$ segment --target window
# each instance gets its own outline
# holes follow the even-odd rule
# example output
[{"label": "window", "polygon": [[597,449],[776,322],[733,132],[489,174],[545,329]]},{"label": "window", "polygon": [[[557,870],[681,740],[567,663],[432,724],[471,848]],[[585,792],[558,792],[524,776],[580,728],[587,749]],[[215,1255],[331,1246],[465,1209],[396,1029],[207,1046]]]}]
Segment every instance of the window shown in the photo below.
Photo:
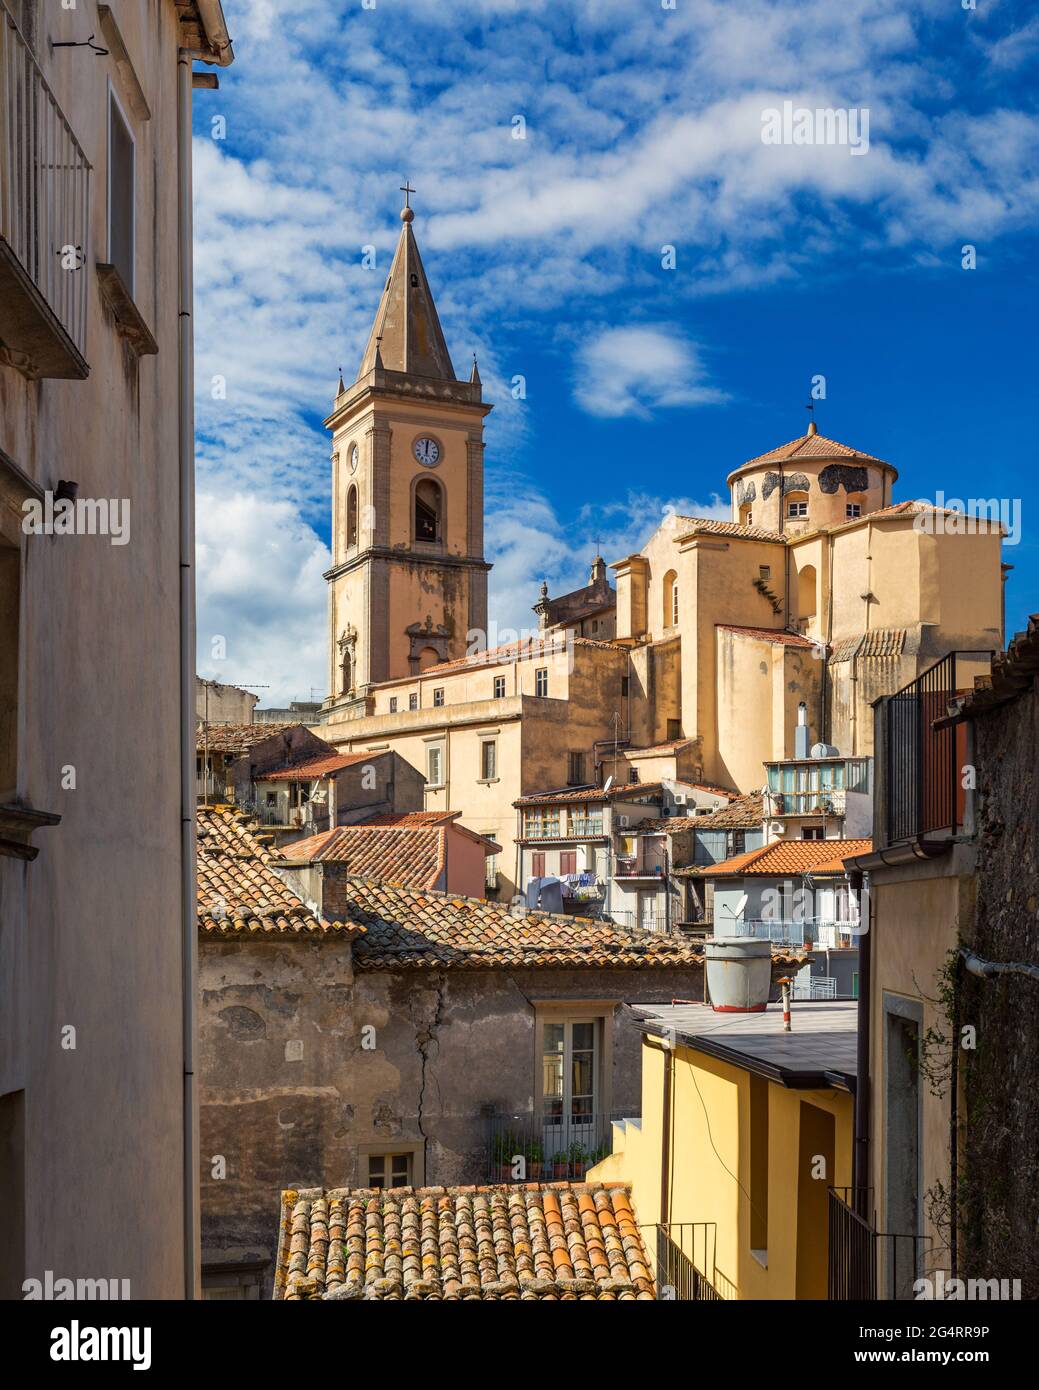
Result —
[{"label": "window", "polygon": [[848,503],[846,506],[846,519],[858,519],[861,515],[861,504],[857,503]]},{"label": "window", "polygon": [[548,693],[548,672],[547,668],[538,668],[535,672],[535,694],[539,697],[547,697]]},{"label": "window", "polygon": [[805,565],[798,571],[797,580],[797,588],[799,617],[804,618],[815,617],[817,610],[817,573],[814,565]]},{"label": "window", "polygon": [[263,1278],[263,1270],[253,1266],[236,1269],[203,1268],[201,1280],[202,1288],[202,1299],[206,1301],[260,1301]]},{"label": "window", "polygon": [[416,541],[435,542],[442,540],[442,492],[438,483],[430,478],[422,478],[415,487],[414,500],[414,537]]},{"label": "window", "polygon": [[429,746],[427,753],[427,782],[430,787],[443,785],[443,749],[441,745]]},{"label": "window", "polygon": [[506,680],[505,676],[495,676],[493,686],[493,694],[495,699],[500,699],[505,697],[506,691]]},{"label": "window", "polygon": [[559,856],[560,864],[559,871],[561,875],[576,874],[577,870],[576,862],[577,858],[576,851],[562,851]]},{"label": "window", "polygon": [[626,699],[629,695],[629,677],[624,675],[621,679],[621,697]]},{"label": "window", "polygon": [[572,1145],[583,1145],[586,1151],[595,1146],[585,1141],[593,1136],[598,1095],[598,1029],[595,1019],[545,1021],[543,1035],[542,1083],[546,1139],[554,1151],[567,1150]]},{"label": "window", "polygon": [[545,852],[541,851],[532,852],[531,859],[531,873],[532,877],[545,877]]},{"label": "window", "polygon": [[629,774],[628,778],[629,784],[635,784],[639,783],[640,777],[639,770],[633,767],[629,769]]},{"label": "window", "polygon": [[411,1153],[390,1153],[388,1154],[369,1154],[367,1160],[368,1176],[367,1187],[378,1189],[411,1186],[412,1157]]},{"label": "window", "polygon": [[582,752],[572,750],[568,755],[568,784],[574,786],[584,785],[584,756]]},{"label": "window", "polygon": [[356,546],[358,542],[358,498],[356,485],[351,485],[348,491],[347,506],[346,543],[348,547]]},{"label": "window", "polygon": [[411,693],[408,698],[409,702],[409,710],[417,710],[419,706],[418,701],[418,693]]},{"label": "window", "polygon": [[730,833],[730,846],[728,852],[730,856],[741,854],[745,852],[745,830],[735,830]]},{"label": "window", "polygon": [[824,837],[824,828],[820,826],[806,826],[802,828],[802,840],[822,840]]},{"label": "window", "polygon": [[739,520],[740,524],[750,526],[753,521],[753,514],[751,504],[745,503],[739,508]]},{"label": "window", "polygon": [[808,517],[808,498],[793,496],[788,500],[787,509],[787,517],[791,519]]},{"label": "window", "polygon": [[764,565],[759,567],[759,578],[763,581],[769,580],[771,575],[771,570],[770,566]]},{"label": "window", "polygon": [[558,807],[538,807],[524,812],[524,837],[535,839],[558,838],[560,831],[560,815]]},{"label": "window", "polygon": [[398,706],[398,701],[397,697],[391,697],[389,701],[389,712],[393,713],[397,712]]},{"label": "window", "polygon": [[0,801],[13,800],[17,784],[17,726],[20,608],[20,549],[8,545],[0,538]]},{"label": "window", "polygon": [[669,718],[666,722],[666,737],[668,741],[675,741],[680,739],[681,735],[681,721],[676,718]]},{"label": "window", "polygon": [[678,592],[677,575],[674,570],[670,570],[664,575],[663,596],[663,622],[666,629],[678,624]]},{"label": "window", "polygon": [[133,297],[135,289],[135,153],[133,136],[114,91],[109,87],[108,149],[108,260],[118,273],[129,295]]},{"label": "window", "polygon": [[496,742],[488,740],[481,743],[481,780],[490,781],[496,779]]},{"label": "window", "polygon": [[438,688],[434,688],[433,695],[433,703],[434,707],[443,707],[445,702],[445,689],[442,687]]}]

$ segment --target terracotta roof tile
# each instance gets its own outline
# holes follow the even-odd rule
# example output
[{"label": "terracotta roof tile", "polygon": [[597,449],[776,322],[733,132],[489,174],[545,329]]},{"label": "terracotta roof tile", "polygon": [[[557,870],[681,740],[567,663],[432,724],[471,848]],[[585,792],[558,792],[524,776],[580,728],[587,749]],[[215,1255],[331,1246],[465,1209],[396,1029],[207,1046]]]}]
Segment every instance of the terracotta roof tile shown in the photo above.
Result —
[{"label": "terracotta roof tile", "polygon": [[351,877],[345,919],[366,931],[354,947],[355,970],[446,969],[606,969],[700,968],[703,952],[680,938],[569,915],[510,909],[509,905],[453,894],[380,885]]},{"label": "terracotta roof tile", "polygon": [[419,828],[371,827],[363,824],[333,828],[303,840],[282,845],[279,857],[291,862],[344,862],[352,875],[380,882],[415,888],[435,888],[440,883],[446,864],[446,830],[444,826],[428,826]]},{"label": "terracotta roof tile", "polygon": [[868,839],[842,840],[776,841],[713,865],[691,867],[674,871],[678,875],[711,878],[721,876],[758,876],[781,877],[787,875],[808,873],[819,874],[842,873],[844,859],[872,852],[872,841]]},{"label": "terracotta roof tile", "polygon": [[716,623],[717,628],[740,635],[756,638],[778,644],[814,649],[816,644],[803,635],[784,630],[743,626],[724,623]]},{"label": "terracotta roof tile", "polygon": [[737,797],[727,806],[708,815],[690,817],[697,830],[710,830],[736,828],[752,828],[761,826],[764,814],[764,799],[762,793],[752,793],[745,796]]},{"label": "terracotta roof tile", "polygon": [[681,538],[693,534],[709,534],[736,538],[783,543],[787,538],[784,534],[751,525],[711,518],[682,517],[681,520],[689,522],[688,530],[684,531]]},{"label": "terracotta roof tile", "polygon": [[885,463],[882,459],[817,433],[808,432],[803,435],[747,461],[743,466],[803,458],[832,458],[837,457],[860,458],[877,463]]},{"label": "terracotta roof tile", "polygon": [[326,922],[304,904],[269,866],[272,860],[269,837],[263,835],[258,822],[232,807],[198,808],[197,813],[197,922],[203,937],[226,938],[255,934],[331,937],[348,937],[364,929],[357,926]]},{"label": "terracotta roof tile", "polygon": [[204,721],[198,721],[196,727],[196,742],[197,752],[204,752],[207,746],[210,752],[240,753],[246,752],[257,744],[286,731],[309,727],[298,721],[282,724],[249,723],[245,724],[209,724],[207,735]]},{"label": "terracotta roof tile", "polygon": [[385,755],[386,749],[378,752],[363,752],[347,754],[327,754],[260,774],[256,777],[255,781],[274,781],[311,780],[326,777],[346,767],[373,761]]},{"label": "terracotta roof tile", "polygon": [[655,1294],[649,1259],[636,1219],[629,1189],[624,1184],[560,1183],[493,1187],[304,1190],[288,1189],[281,1194],[280,1231],[274,1298],[278,1300],[461,1301],[653,1301]]},{"label": "terracotta roof tile", "polygon": [[576,802],[580,803],[596,803],[628,799],[639,794],[648,794],[653,796],[662,791],[662,783],[626,783],[613,787],[607,793],[602,786],[590,786],[582,788],[566,788],[538,793],[530,793],[515,800],[512,805],[519,806]]},{"label": "terracotta roof tile", "polygon": [[967,717],[974,718],[1016,699],[1034,687],[1039,671],[1039,613],[1029,616],[1026,630],[1015,634],[1008,644],[1007,651],[993,654],[988,675],[975,677],[972,690],[960,701],[960,709]]}]

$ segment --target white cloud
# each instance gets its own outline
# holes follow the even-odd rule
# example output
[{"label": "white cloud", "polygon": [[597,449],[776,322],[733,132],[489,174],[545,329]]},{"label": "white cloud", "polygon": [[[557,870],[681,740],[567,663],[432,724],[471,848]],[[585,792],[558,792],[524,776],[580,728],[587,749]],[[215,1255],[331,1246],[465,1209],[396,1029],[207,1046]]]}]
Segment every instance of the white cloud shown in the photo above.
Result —
[{"label": "white cloud", "polygon": [[634,415],[647,419],[655,408],[719,404],[729,399],[726,393],[707,383],[697,346],[683,337],[677,329],[657,327],[621,327],[604,329],[580,347],[577,357],[574,387],[575,398],[584,411],[606,419]]}]

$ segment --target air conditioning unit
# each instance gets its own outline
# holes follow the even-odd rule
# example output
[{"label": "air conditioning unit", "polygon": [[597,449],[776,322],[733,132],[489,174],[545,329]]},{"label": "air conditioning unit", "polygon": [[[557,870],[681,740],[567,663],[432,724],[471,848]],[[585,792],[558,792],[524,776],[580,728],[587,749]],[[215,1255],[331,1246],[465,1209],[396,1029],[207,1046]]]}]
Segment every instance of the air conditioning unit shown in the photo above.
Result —
[{"label": "air conditioning unit", "polygon": [[685,806],[687,803],[687,795],[684,793],[676,793],[674,796],[674,804],[680,806]]}]

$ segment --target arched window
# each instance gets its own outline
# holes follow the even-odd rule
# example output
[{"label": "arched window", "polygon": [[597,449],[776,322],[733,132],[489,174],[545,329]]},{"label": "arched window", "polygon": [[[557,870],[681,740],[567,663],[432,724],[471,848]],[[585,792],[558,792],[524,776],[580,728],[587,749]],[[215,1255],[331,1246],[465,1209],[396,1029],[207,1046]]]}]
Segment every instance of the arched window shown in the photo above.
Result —
[{"label": "arched window", "polygon": [[356,485],[351,485],[348,492],[347,505],[346,532],[346,543],[348,547],[356,546],[358,542],[358,495]]},{"label": "arched window", "polygon": [[744,503],[739,510],[739,524],[749,526],[753,524],[753,512],[751,503]]},{"label": "arched window", "polygon": [[817,611],[817,576],[815,566],[807,565],[798,570],[797,588],[799,617],[804,618],[814,617]]},{"label": "arched window", "polygon": [[344,650],[343,654],[341,667],[342,677],[342,692],[344,695],[349,693],[352,688],[352,659],[349,650]]},{"label": "arched window", "polygon": [[679,606],[677,575],[675,571],[671,570],[664,576],[663,595],[663,622],[665,628],[677,626]]},{"label": "arched window", "polygon": [[419,670],[423,671],[438,664],[441,660],[439,653],[431,647],[424,647],[419,654]]},{"label": "arched window", "polygon": [[429,478],[422,478],[416,486],[414,496],[414,538],[419,541],[434,542],[442,539],[442,491],[437,482]]}]

